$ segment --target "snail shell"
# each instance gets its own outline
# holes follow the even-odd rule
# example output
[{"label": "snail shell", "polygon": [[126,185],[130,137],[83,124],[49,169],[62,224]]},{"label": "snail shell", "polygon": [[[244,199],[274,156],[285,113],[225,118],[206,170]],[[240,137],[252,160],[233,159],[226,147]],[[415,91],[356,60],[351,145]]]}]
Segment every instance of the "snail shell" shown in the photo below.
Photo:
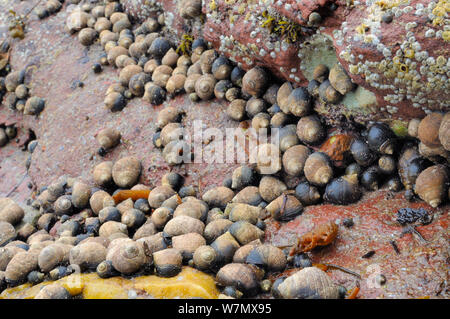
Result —
[{"label": "snail shell", "polygon": [[138,96],[140,97],[144,95],[145,91],[145,84],[151,81],[151,76],[143,72],[142,72],[132,76],[128,84],[129,90],[134,96]]},{"label": "snail shell", "polygon": [[233,203],[242,203],[255,206],[259,205],[262,201],[263,200],[259,192],[259,191],[258,187],[254,186],[247,186],[234,196],[232,200]]},{"label": "snail shell", "polygon": [[[1,247],[0,250],[0,272],[2,272],[6,270],[8,264],[14,256],[15,255],[20,252],[24,252],[25,250],[16,246],[8,246],[6,247]],[[0,224],[0,229],[1,227],[1,222]]]},{"label": "snail shell", "polygon": [[216,98],[221,99],[225,99],[226,95],[226,92],[233,87],[233,85],[231,81],[227,80],[221,80],[217,82],[214,88],[214,94]]},{"label": "snail shell", "polygon": [[329,69],[327,66],[323,64],[320,64],[316,66],[313,71],[313,79],[321,83],[327,79],[329,74]]},{"label": "snail shell", "polygon": [[225,94],[225,97],[227,101],[231,102],[235,100],[240,98],[241,94],[241,91],[237,88],[233,87],[233,88],[228,89]]},{"label": "snail shell", "polygon": [[109,161],[105,161],[107,162],[98,163],[100,164],[96,165],[93,171],[93,178],[95,183],[99,186],[106,187],[112,183],[113,181],[112,176],[112,172],[113,162]]},{"label": "snail shell", "polygon": [[419,125],[421,121],[420,119],[414,118],[416,119],[411,119],[408,124],[408,135],[412,137],[418,137],[418,131]]},{"label": "snail shell", "polygon": [[104,223],[103,223],[100,228],[99,230],[99,234],[101,237],[110,238],[117,236],[116,234],[122,234],[128,237],[128,232],[127,227],[126,225],[119,222],[113,221],[108,221]]},{"label": "snail shell", "polygon": [[160,64],[161,63],[157,60],[155,59],[151,59],[145,63],[144,68],[144,72],[150,74],[152,74],[155,70]]},{"label": "snail shell", "polygon": [[119,275],[119,272],[115,270],[110,260],[104,260],[106,261],[102,261],[98,266],[97,265],[96,272],[100,278],[108,278]]},{"label": "snail shell", "polygon": [[267,128],[270,126],[270,122],[271,118],[269,114],[265,113],[257,113],[253,118],[251,124],[252,127],[257,133],[264,132],[262,133],[267,132]]},{"label": "snail shell", "polygon": [[128,51],[126,48],[119,46],[115,46],[108,51],[107,56],[107,60],[109,64],[113,66],[117,66],[115,63],[116,60],[118,56],[123,55],[127,55],[128,57]]},{"label": "snail shell", "polygon": [[242,87],[242,79],[246,72],[244,70],[237,66],[235,66],[232,71],[230,75],[230,79],[231,81],[235,86]]},{"label": "snail shell", "polygon": [[151,216],[151,220],[155,227],[158,229],[162,230],[168,221],[172,218],[173,212],[173,210],[165,207],[161,207],[159,208],[158,208],[153,212]]},{"label": "snail shell", "polygon": [[143,245],[136,242],[131,241],[127,241],[119,244],[110,249],[107,254],[106,259],[111,261],[113,267],[122,274],[129,275],[136,272],[143,267],[146,262],[151,262],[151,257],[147,256],[144,251]]},{"label": "snail shell", "polygon": [[281,195],[267,205],[266,209],[271,215],[275,220],[288,221],[294,218],[298,215],[302,213],[303,207],[301,203],[295,196],[289,195]]},{"label": "snail shell", "polygon": [[309,156],[305,162],[304,168],[304,172],[305,176],[309,182],[315,185],[322,186],[326,185],[329,182],[333,175],[333,170],[330,162],[328,156],[323,153],[315,152]]},{"label": "snail shell", "polygon": [[360,180],[361,178],[361,183],[367,190],[371,190],[373,191],[378,189],[379,187],[380,171],[378,167],[379,166],[372,166],[368,168],[361,174]]},{"label": "snail shell", "polygon": [[172,67],[174,67],[177,63],[179,56],[175,51],[173,48],[170,48],[163,57],[161,61],[162,64],[165,65]]},{"label": "snail shell", "polygon": [[282,250],[272,245],[265,244],[256,246],[253,250],[251,250],[246,259],[246,263],[255,265],[261,267],[270,271],[282,271],[286,268],[287,260],[285,255]]},{"label": "snail shell", "polygon": [[325,200],[335,204],[342,205],[353,203],[359,200],[361,196],[361,193],[358,182],[358,176],[355,174],[340,177],[332,180],[327,186],[325,190],[324,198]]},{"label": "snail shell", "polygon": [[9,198],[0,198],[0,222],[6,222],[10,224],[15,225],[20,222],[23,218],[24,216],[24,212],[22,208],[13,200]]},{"label": "snail shell", "polygon": [[277,178],[272,176],[263,176],[260,182],[259,187],[259,192],[264,201],[269,202],[273,201],[275,199],[279,196],[285,191],[287,190],[287,185]]},{"label": "snail shell", "polygon": [[331,84],[329,80],[325,80],[319,87],[318,89],[319,93],[319,96],[324,102],[329,103],[335,104],[339,102],[342,98],[342,96]]},{"label": "snail shell", "polygon": [[257,206],[253,206],[241,203],[233,203],[231,209],[229,213],[229,218],[230,220],[235,222],[240,221],[246,221],[252,224],[256,224],[262,213],[262,208]]},{"label": "snail shell", "polygon": [[333,283],[328,275],[323,271],[315,267],[308,267],[302,269],[286,279],[278,286],[278,290],[283,298],[290,299],[303,299],[310,298],[314,299],[318,298],[325,299],[338,299],[339,293],[337,286]]},{"label": "snail shell", "polygon": [[157,276],[168,277],[172,277],[177,275],[181,271],[182,265],[182,256],[180,252],[176,249],[172,248],[166,248],[168,249],[161,250],[153,253],[154,264],[156,269]]},{"label": "snail shell", "polygon": [[45,278],[45,274],[34,270],[29,273],[27,277],[27,281],[33,285],[35,285],[41,283],[44,279]]},{"label": "snail shell", "polygon": [[145,243],[150,253],[153,253],[160,250],[167,248],[167,244],[164,238],[163,233],[164,232],[159,232],[154,235],[146,237],[141,238],[136,240],[137,243],[141,243],[143,244]]},{"label": "snail shell", "polygon": [[184,89],[184,85],[186,80],[186,76],[182,74],[175,74],[170,77],[167,82],[166,87],[167,92],[171,94],[175,94],[180,92]]},{"label": "snail shell", "polygon": [[264,236],[264,232],[257,227],[250,223],[241,219],[240,221],[237,221],[231,225],[228,230],[233,237],[242,245],[245,245],[253,241],[258,239],[263,240]]},{"label": "snail shell", "polygon": [[91,45],[95,40],[97,38],[98,34],[96,30],[92,28],[84,28],[79,32],[78,37],[79,41],[82,45],[87,46]]},{"label": "snail shell", "polygon": [[208,206],[203,202],[199,200],[195,199],[192,199],[177,206],[175,210],[173,215],[174,217],[181,216],[183,215],[192,217],[200,220],[205,221],[207,214],[208,210]]},{"label": "snail shell", "polygon": [[256,67],[246,72],[242,79],[242,89],[247,93],[255,97],[261,96],[264,92],[269,82],[269,76],[263,68],[259,67]]},{"label": "snail shell", "polygon": [[164,185],[156,187],[150,192],[148,199],[148,201],[149,205],[153,208],[159,208],[163,202],[174,195],[175,195],[175,192],[171,187]]},{"label": "snail shell", "polygon": [[177,108],[172,106],[168,106],[160,111],[158,114],[157,121],[156,123],[158,128],[162,128],[166,125],[173,122],[177,122],[180,118],[181,113],[180,112]]},{"label": "snail shell", "polygon": [[167,223],[164,228],[164,233],[171,237],[189,233],[194,232],[201,234],[203,233],[205,226],[203,222],[195,218],[188,216],[182,215],[171,219]]},{"label": "snail shell", "polygon": [[112,92],[107,95],[106,96],[104,100],[105,107],[113,112],[114,112],[120,111],[125,107],[126,103],[124,96],[120,93],[116,92]]},{"label": "snail shell", "polygon": [[28,274],[32,271],[38,268],[38,251],[27,251],[25,252],[20,252],[14,255],[7,265],[5,272],[5,279],[9,286],[15,286],[21,283],[26,279]]},{"label": "snail shell", "polygon": [[259,290],[259,283],[257,275],[255,272],[254,268],[249,265],[237,263],[231,263],[222,267],[218,272],[216,276],[217,282],[223,286],[230,286],[234,287],[245,295],[249,297],[253,296],[257,294]]},{"label": "snail shell", "polygon": [[216,80],[213,75],[209,74],[205,74],[200,77],[199,77],[195,83],[195,93],[203,100],[207,100],[213,97],[214,95],[214,89],[216,84]]},{"label": "snail shell", "polygon": [[288,100],[293,90],[292,86],[290,82],[286,82],[278,89],[277,96],[277,103],[280,108],[283,112],[283,113],[288,114],[290,113]]},{"label": "snail shell", "polygon": [[442,113],[435,112],[430,114],[429,114],[424,118],[421,121],[418,128],[418,137],[420,141],[429,147],[434,148],[432,147],[437,147],[441,146],[439,135],[439,131],[440,127],[443,117]]},{"label": "snail shell", "polygon": [[99,131],[96,136],[96,139],[100,146],[107,150],[112,148],[119,144],[120,142],[121,135],[119,131],[118,131],[113,128],[106,128]]},{"label": "snail shell", "polygon": [[202,77],[202,75],[200,74],[195,73],[195,74],[188,75],[184,83],[184,88],[186,92],[187,93],[191,93],[195,92],[195,84],[200,77]]},{"label": "snail shell", "polygon": [[446,166],[438,164],[427,168],[420,173],[416,180],[414,190],[419,197],[430,205],[434,208],[438,207],[445,199],[448,195],[449,181],[449,174],[448,169]]},{"label": "snail shell", "polygon": [[188,233],[181,235],[172,237],[172,247],[180,252],[184,260],[189,260],[193,258],[194,253],[198,247],[206,245],[205,239],[200,234],[196,233]]},{"label": "snail shell", "polygon": [[38,265],[42,272],[48,272],[54,268],[59,265],[63,265],[69,261],[69,253],[72,248],[72,245],[59,244],[55,243],[50,245],[46,247],[41,250],[38,256]]},{"label": "snail shell", "polygon": [[364,140],[357,138],[358,139],[354,139],[350,147],[350,151],[353,157],[358,164],[362,166],[368,166],[372,164],[376,159],[376,155],[370,150],[369,146]]},{"label": "snail shell", "polygon": [[441,144],[444,148],[445,150],[450,151],[450,112],[447,112],[442,119],[439,129],[439,139]]},{"label": "snail shell", "polygon": [[310,156],[311,152],[306,146],[302,145],[294,145],[285,151],[282,158],[283,170],[289,175],[294,176],[298,176],[302,174],[307,158]]},{"label": "snail shell", "polygon": [[217,265],[223,265],[231,262],[235,252],[240,247],[239,244],[233,236],[228,232],[226,232],[214,240],[211,244],[211,247],[216,251],[217,257]]},{"label": "snail shell", "polygon": [[315,186],[310,185],[309,183],[305,181],[298,184],[295,189],[295,196],[300,200],[303,205],[312,205],[317,204],[321,197],[321,195]]},{"label": "snail shell", "polygon": [[231,201],[234,196],[234,194],[233,190],[223,186],[219,186],[211,189],[203,194],[202,199],[203,201],[207,203],[209,207],[214,207],[225,208],[226,205]]},{"label": "snail shell", "polygon": [[190,75],[197,74],[201,75],[203,74],[201,68],[200,62],[198,61],[190,66],[187,71],[187,76],[189,77]]},{"label": "snail shell", "polygon": [[91,196],[91,190],[89,186],[81,182],[76,181],[73,186],[72,189],[72,193],[71,197],[73,205],[77,208],[80,209],[84,208],[88,205],[90,196]]},{"label": "snail shell", "polygon": [[216,264],[217,255],[216,251],[210,246],[204,245],[199,247],[194,251],[193,258],[194,266],[198,269],[204,271],[211,270],[215,268]]},{"label": "snail shell", "polygon": [[161,65],[156,68],[152,74],[152,80],[154,84],[161,87],[166,87],[167,83],[173,72],[172,68],[166,65]]},{"label": "snail shell", "polygon": [[112,171],[112,176],[114,181],[117,186],[124,188],[128,188],[136,184],[139,178],[141,171],[141,163],[135,158],[131,156],[122,158],[116,162],[113,166]]},{"label": "snail shell", "polygon": [[180,15],[185,19],[192,19],[196,17],[201,15],[202,4],[202,0],[187,0],[182,2],[181,1]]},{"label": "snail shell", "polygon": [[204,231],[203,235],[206,240],[207,244],[212,242],[226,232],[227,232],[230,227],[233,223],[233,222],[227,219],[217,219],[208,223],[205,228]]},{"label": "snail shell", "polygon": [[307,116],[303,117],[298,121],[297,126],[297,130],[296,130],[298,138],[303,142],[309,144],[315,144],[319,142],[326,136],[326,132],[321,123],[319,118],[315,115],[310,115],[312,116]]},{"label": "snail shell", "polygon": [[127,210],[122,214],[121,221],[121,223],[125,224],[129,229],[136,229],[143,225],[146,221],[146,218],[144,213],[137,209],[132,208]]},{"label": "snail shell", "polygon": [[280,150],[275,144],[267,143],[265,144],[261,144],[253,151],[256,152],[256,162],[257,164],[256,168],[258,172],[263,175],[269,175],[274,174],[280,171],[282,166],[281,161]]},{"label": "snail shell", "polygon": [[71,296],[67,289],[60,285],[56,283],[42,287],[41,289],[36,295],[33,299],[67,299],[71,298]]},{"label": "snail shell", "polygon": [[232,67],[228,59],[222,56],[221,56],[214,60],[214,61],[211,67],[211,71],[214,76],[217,80],[224,80],[229,78],[231,74],[232,68]]},{"label": "snail shell", "polygon": [[246,106],[246,111],[247,115],[251,118],[257,115],[258,113],[265,112],[267,108],[267,104],[264,100],[260,98],[256,98],[252,97],[247,101]]},{"label": "snail shell", "polygon": [[170,42],[169,44],[168,40],[163,37],[159,37],[155,39],[154,39],[151,44],[148,51],[150,54],[157,58],[161,58],[168,52],[171,47]]},{"label": "snail shell", "polygon": [[228,116],[232,119],[236,121],[239,121],[243,119],[245,115],[245,107],[247,102],[245,100],[241,99],[233,99],[229,105],[226,111]]},{"label": "snail shell", "polygon": [[100,190],[92,194],[92,195],[89,201],[91,208],[96,215],[98,215],[99,211],[105,207],[112,206],[116,205],[114,200],[107,192]]},{"label": "snail shell", "polygon": [[260,245],[262,245],[262,243],[260,239],[255,239],[257,240],[252,241],[247,244],[242,246],[237,250],[236,251],[233,257],[233,263],[245,263],[246,260],[249,253],[256,247]]},{"label": "snail shell", "polygon": [[99,263],[100,263],[106,259],[106,248],[102,245],[98,243],[94,242],[85,242],[87,243],[80,244],[74,247],[70,251],[69,256],[70,264],[74,264],[78,265],[82,269],[93,269],[95,270]]},{"label": "snail shell", "polygon": [[310,111],[312,99],[308,92],[306,88],[300,87],[291,91],[291,92],[287,99],[287,103],[289,106],[289,111],[294,115],[300,117],[307,115]]},{"label": "snail shell", "polygon": [[166,98],[166,94],[165,90],[161,87],[151,82],[147,82],[144,89],[145,90],[143,98],[146,101],[154,105],[159,105],[163,103]]},{"label": "snail shell", "polygon": [[232,183],[231,188],[237,190],[235,189],[239,190],[253,183],[253,182],[255,178],[253,169],[246,165],[244,165],[235,169],[232,174]]},{"label": "snail shell", "polygon": [[213,49],[209,49],[211,50],[207,50],[202,53],[199,60],[202,73],[206,75],[206,74],[210,74],[212,71],[212,66],[214,62],[218,56],[216,51]]},{"label": "snail shell", "polygon": [[263,96],[264,101],[266,101],[269,105],[273,105],[277,103],[277,93],[280,87],[280,85],[275,83],[276,84],[272,84],[266,91]]},{"label": "snail shell", "polygon": [[112,24],[107,18],[103,17],[99,17],[95,23],[94,25],[94,29],[100,34],[105,30],[110,31],[112,27]]},{"label": "snail shell", "polygon": [[330,83],[333,87],[335,89],[341,94],[344,95],[348,93],[353,90],[354,86],[350,78],[340,64],[336,63],[331,69],[329,75],[329,79]]},{"label": "snail shell", "polygon": [[88,21],[91,16],[91,15],[87,13],[80,10],[75,10],[67,17],[66,24],[67,30],[72,33],[80,31],[81,29],[86,27]]},{"label": "snail shell", "polygon": [[395,173],[396,169],[396,162],[394,158],[390,156],[386,155],[382,155],[378,160],[378,166],[380,170],[381,173],[390,175],[391,174]]},{"label": "snail shell", "polygon": [[181,141],[175,140],[169,143],[165,146],[162,154],[164,159],[168,165],[172,166],[177,165],[183,163],[190,163],[193,158],[193,154],[191,151],[191,145],[186,142],[182,140]]},{"label": "snail shell", "polygon": [[24,114],[27,115],[37,115],[43,111],[45,107],[45,100],[39,97],[33,96],[29,98],[28,98],[25,104],[24,110]]},{"label": "snail shell", "polygon": [[[300,143],[296,133],[296,127],[294,124],[290,124],[283,127],[279,130],[279,146],[281,151],[284,152],[289,148]],[[279,114],[283,114],[285,113],[281,113]]]},{"label": "snail shell", "polygon": [[375,151],[385,154],[392,155],[394,151],[394,146],[395,139],[394,141],[395,136],[394,134],[387,124],[383,123],[376,123],[370,127],[367,133],[367,141],[370,148]]}]

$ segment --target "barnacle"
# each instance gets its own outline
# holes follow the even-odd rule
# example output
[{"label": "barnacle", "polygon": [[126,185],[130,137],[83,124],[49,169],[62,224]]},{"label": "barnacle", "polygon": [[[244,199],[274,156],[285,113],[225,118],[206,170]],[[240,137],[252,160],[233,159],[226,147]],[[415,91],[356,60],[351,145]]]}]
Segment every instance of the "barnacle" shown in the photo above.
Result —
[{"label": "barnacle", "polygon": [[297,239],[297,244],[292,247],[289,255],[292,256],[298,253],[310,251],[317,246],[324,246],[329,244],[336,238],[338,230],[338,226],[332,221],[321,224],[309,232],[306,233]]},{"label": "barnacle", "polygon": [[182,35],[182,39],[179,46],[177,47],[176,52],[177,53],[179,54],[180,52],[184,54],[185,55],[189,55],[191,51],[193,39],[193,37],[187,34]]}]

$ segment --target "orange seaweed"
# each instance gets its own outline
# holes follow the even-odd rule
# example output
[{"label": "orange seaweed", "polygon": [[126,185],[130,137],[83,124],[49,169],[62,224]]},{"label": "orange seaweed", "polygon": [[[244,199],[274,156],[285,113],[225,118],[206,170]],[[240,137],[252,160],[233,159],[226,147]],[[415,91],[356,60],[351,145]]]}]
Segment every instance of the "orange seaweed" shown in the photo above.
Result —
[{"label": "orange seaweed", "polygon": [[117,204],[129,198],[131,198],[134,202],[138,199],[147,199],[149,195],[150,191],[151,190],[121,190],[112,196],[116,204]]},{"label": "orange seaweed", "polygon": [[356,286],[352,291],[348,297],[346,298],[349,299],[356,299],[358,292],[359,294],[360,288]]}]

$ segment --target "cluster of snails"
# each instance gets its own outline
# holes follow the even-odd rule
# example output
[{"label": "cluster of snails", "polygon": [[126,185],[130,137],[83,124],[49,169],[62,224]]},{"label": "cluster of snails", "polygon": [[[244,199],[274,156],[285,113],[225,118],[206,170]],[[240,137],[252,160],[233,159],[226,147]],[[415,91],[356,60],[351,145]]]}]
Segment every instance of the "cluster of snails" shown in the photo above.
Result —
[{"label": "cluster of snails", "polygon": [[39,97],[35,96],[30,96],[29,90],[28,86],[24,83],[25,77],[25,70],[18,71],[11,72],[4,78],[0,78],[0,92],[7,92],[4,101],[4,105],[13,110],[17,110],[21,112],[26,115],[37,115],[42,112],[45,107],[45,100]]},{"label": "cluster of snails", "polygon": [[[94,167],[92,174],[96,186],[92,187],[76,179],[64,176],[41,190],[35,200],[30,200],[26,212],[33,211],[33,218],[26,217],[23,209],[9,198],[0,198],[0,276],[2,288],[15,286],[27,281],[34,284],[47,280],[57,280],[78,270],[82,272],[94,271],[102,278],[121,275],[137,275],[154,273],[159,276],[170,277],[177,275],[185,264],[206,272],[215,273],[217,282],[227,297],[253,296],[258,293],[272,291],[272,280],[266,279],[268,273],[284,271],[293,260],[293,267],[312,267],[307,255],[301,253],[302,263],[288,256],[289,251],[264,243],[265,218],[270,217],[280,220],[297,215],[302,205],[292,196],[285,200],[282,195],[265,205],[255,186],[247,186],[253,181],[247,165],[234,170],[231,187],[219,186],[206,191],[198,200],[195,188],[191,186],[184,186],[184,177],[173,172],[163,175],[160,186],[152,188],[138,183],[142,168],[140,161],[133,157],[124,157],[114,163],[103,162]],[[56,286],[40,293],[42,298],[68,298],[67,292]],[[273,293],[289,299],[293,294],[276,288]],[[265,189],[262,196],[274,196],[269,189]],[[329,244],[333,238],[320,244]]]},{"label": "cluster of snails", "polygon": [[17,135],[17,129],[15,125],[14,124],[10,124],[12,125],[5,126],[0,125],[0,147],[2,147],[6,145],[10,140],[14,139]]},{"label": "cluster of snails", "polygon": [[51,15],[55,14],[60,11],[64,2],[64,0],[47,0],[45,4],[37,6],[34,10],[34,12],[37,16],[40,19],[44,19]]},{"label": "cluster of snails", "polygon": [[98,62],[93,65],[93,71],[97,73],[102,71],[102,65],[110,65],[120,69],[119,82],[111,85],[106,92],[104,102],[105,106],[112,111],[120,111],[126,106],[127,100],[136,97],[141,97],[150,104],[158,105],[164,102],[167,95],[174,95],[183,90],[188,68],[191,63],[190,58],[185,55],[179,55],[168,40],[162,36],[161,30],[164,25],[164,18],[162,14],[158,19],[149,18],[132,31],[132,25],[126,13],[122,13],[122,8],[119,2],[110,2],[105,5],[98,5],[94,7],[86,4],[76,9],[67,19],[66,26],[69,32],[77,32],[80,43],[86,46],[92,45],[98,37],[105,52]]}]

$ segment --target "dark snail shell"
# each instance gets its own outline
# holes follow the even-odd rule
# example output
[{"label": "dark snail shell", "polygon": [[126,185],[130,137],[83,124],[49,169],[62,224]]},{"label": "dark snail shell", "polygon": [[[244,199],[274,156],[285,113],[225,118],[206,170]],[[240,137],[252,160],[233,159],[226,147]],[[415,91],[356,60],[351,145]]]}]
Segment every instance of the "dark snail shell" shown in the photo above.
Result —
[{"label": "dark snail shell", "polygon": [[378,189],[379,187],[380,173],[380,169],[376,166],[372,166],[368,168],[361,174],[360,180],[362,185],[368,190],[369,190],[373,191]]},{"label": "dark snail shell", "polygon": [[250,297],[256,295],[259,290],[259,282],[258,277],[254,269],[251,265],[242,264],[238,263],[232,263],[226,265],[219,270],[216,276],[216,279],[219,284],[223,286],[231,286],[242,292],[246,296]]},{"label": "dark snail shell", "polygon": [[298,184],[295,189],[295,196],[300,200],[303,205],[312,205],[317,204],[321,197],[321,195],[315,186],[310,185],[309,183],[305,181]]},{"label": "dark snail shell", "polygon": [[232,183],[231,188],[236,190],[240,190],[247,186],[248,186],[254,183],[256,178],[254,170],[250,167],[246,165],[244,165],[235,169],[232,174]]},{"label": "dark snail shell", "polygon": [[326,187],[324,195],[324,199],[329,202],[340,205],[346,205],[357,201],[361,198],[361,193],[358,182],[358,178],[356,174],[346,175],[332,180]]},{"label": "dark snail shell", "polygon": [[246,264],[252,264],[265,269],[269,271],[273,271],[277,272],[279,271],[283,271],[286,267],[287,262],[286,257],[282,250],[272,245],[264,244],[256,247],[250,252],[246,259]]},{"label": "dark snail shell", "polygon": [[370,148],[375,151],[385,154],[392,155],[394,150],[395,135],[388,125],[384,123],[376,123],[370,127],[367,133],[367,142]]},{"label": "dark snail shell", "polygon": [[37,271],[32,271],[28,274],[27,279],[27,281],[33,285],[35,285],[41,283],[45,278],[45,274],[41,272]]},{"label": "dark snail shell", "polygon": [[361,166],[360,165],[356,163],[351,163],[353,164],[348,165],[345,170],[345,175],[351,175],[356,174],[358,177],[359,178],[362,172],[363,171]]},{"label": "dark snail shell", "polygon": [[140,97],[144,95],[145,89],[145,84],[151,80],[151,76],[145,73],[141,72],[132,76],[129,81],[128,86],[130,91],[134,96],[138,96]]},{"label": "dark snail shell", "polygon": [[402,182],[406,189],[413,189],[414,185],[419,174],[427,168],[432,165],[432,162],[422,157],[418,157],[413,159],[408,163],[404,166],[399,163],[400,167],[399,168],[400,177]]},{"label": "dark snail shell", "polygon": [[228,230],[233,237],[242,245],[245,245],[253,241],[258,239],[263,240],[264,236],[264,232],[254,225],[244,220],[235,222],[230,226]]},{"label": "dark snail shell", "polygon": [[299,140],[296,133],[296,127],[294,124],[290,124],[283,127],[279,130],[279,147],[282,152],[284,152],[295,145],[299,144]]},{"label": "dark snail shell", "polygon": [[284,221],[289,221],[293,219],[297,216],[301,214],[303,210],[303,207],[301,203],[295,196],[283,194],[274,200],[268,205],[267,205],[266,209],[271,215],[275,220]]},{"label": "dark snail shell", "polygon": [[277,102],[277,93],[280,87],[280,85],[276,83],[274,84],[273,84],[268,88],[263,96],[263,99],[270,105],[276,104]]},{"label": "dark snail shell", "polygon": [[400,191],[403,187],[403,185],[399,177],[398,176],[394,176],[388,180],[386,184],[389,190],[392,191],[396,192]]},{"label": "dark snail shell", "polygon": [[221,80],[228,79],[231,73],[232,69],[232,67],[228,59],[222,56],[221,56],[214,60],[214,61],[211,68],[212,73],[217,80]]},{"label": "dark snail shell", "polygon": [[181,253],[177,250],[172,248],[166,248],[168,249],[161,250],[154,253],[153,254],[154,263],[157,275],[164,277],[172,277],[177,275],[181,271],[182,265],[182,257]]},{"label": "dark snail shell", "polygon": [[315,80],[311,80],[308,84],[307,89],[309,94],[315,98],[319,97],[319,92],[320,82],[319,82]]},{"label": "dark snail shell", "polygon": [[129,229],[136,229],[143,225],[146,221],[146,218],[144,213],[137,209],[132,208],[132,209],[127,210],[122,214],[121,218],[121,222],[126,225]]},{"label": "dark snail shell", "polygon": [[118,276],[120,273],[114,269],[114,268],[111,261],[110,260],[106,260],[102,262],[97,266],[96,271],[97,275],[101,278],[108,278],[116,276]]},{"label": "dark snail shell", "polygon": [[[226,93],[227,91],[233,87],[233,85],[231,81],[227,80],[221,80],[217,82],[214,88],[214,94],[216,98],[221,99],[225,99]],[[198,78],[202,75],[197,75],[197,79]]]},{"label": "dark snail shell", "polygon": [[236,86],[241,87],[242,85],[242,79],[246,72],[242,69],[237,66],[235,66],[232,71],[230,75],[230,79],[232,83]]},{"label": "dark snail shell", "polygon": [[353,157],[358,164],[362,166],[368,166],[372,164],[376,159],[376,155],[374,153],[369,147],[369,145],[362,139],[356,138],[358,139],[354,139],[350,147],[350,151]]},{"label": "dark snail shell", "polygon": [[169,44],[168,40],[163,37],[159,37],[154,40],[153,41],[148,51],[150,54],[157,58],[161,58],[168,52],[171,47],[170,42]]},{"label": "dark snail shell", "polygon": [[238,203],[242,203],[255,206],[259,205],[262,201],[262,198],[259,192],[259,191],[258,187],[254,186],[248,186],[244,188],[238,193],[233,197],[232,202]]},{"label": "dark snail shell", "polygon": [[331,84],[329,80],[325,80],[325,81],[321,83],[318,90],[319,92],[319,96],[324,102],[329,103],[335,104],[339,102],[342,98],[343,97]]},{"label": "dark snail shell", "polygon": [[236,240],[229,232],[225,232],[225,233],[218,237],[215,241],[211,243],[211,247],[216,251],[217,257],[217,265],[223,265],[231,262],[236,251],[240,246]]},{"label": "dark snail shell", "polygon": [[290,94],[287,100],[289,107],[289,111],[294,115],[300,117],[307,115],[310,111],[312,101],[311,97],[305,87],[300,87],[293,90]]}]

